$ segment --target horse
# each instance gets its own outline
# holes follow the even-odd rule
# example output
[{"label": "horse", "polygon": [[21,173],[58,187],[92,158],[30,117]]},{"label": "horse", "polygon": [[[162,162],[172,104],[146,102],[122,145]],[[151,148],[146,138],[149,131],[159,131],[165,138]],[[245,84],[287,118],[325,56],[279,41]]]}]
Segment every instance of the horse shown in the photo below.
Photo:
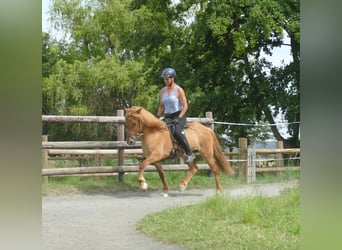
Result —
[{"label": "horse", "polygon": [[[163,185],[163,193],[164,197],[168,197],[168,186],[163,169],[160,162],[165,159],[169,158],[175,143],[171,137],[165,122],[157,118],[143,107],[135,106],[129,108],[125,108],[125,124],[127,131],[126,143],[133,146],[136,142],[137,137],[141,135],[141,140],[142,148],[145,158],[139,165],[139,171],[138,180],[140,189],[146,191],[148,186],[143,175],[146,165],[154,165],[158,172]],[[192,150],[199,152],[209,165],[215,177],[217,194],[221,191],[221,187],[219,175],[220,172],[229,175],[233,175],[234,171],[230,163],[226,158],[222,151],[221,146],[214,131],[200,123],[196,122],[188,122],[185,131],[186,137]],[[193,162],[187,164],[190,170],[181,182],[179,186],[179,191],[184,191],[190,180],[196,173],[199,169],[194,160]],[[175,157],[181,157],[185,154],[181,148]]]}]

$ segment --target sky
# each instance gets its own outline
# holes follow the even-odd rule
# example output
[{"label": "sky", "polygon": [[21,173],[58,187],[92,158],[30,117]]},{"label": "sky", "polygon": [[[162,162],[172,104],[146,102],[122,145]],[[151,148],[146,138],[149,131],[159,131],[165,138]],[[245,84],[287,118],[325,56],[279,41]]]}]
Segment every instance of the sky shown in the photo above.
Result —
[{"label": "sky", "polygon": [[49,20],[49,14],[48,14],[50,2],[52,2],[52,0],[42,0],[42,31],[48,33],[53,37],[58,37],[58,33],[51,28],[51,24]]},{"label": "sky", "polygon": [[42,31],[47,32],[49,31],[48,13],[50,0],[42,0]]}]

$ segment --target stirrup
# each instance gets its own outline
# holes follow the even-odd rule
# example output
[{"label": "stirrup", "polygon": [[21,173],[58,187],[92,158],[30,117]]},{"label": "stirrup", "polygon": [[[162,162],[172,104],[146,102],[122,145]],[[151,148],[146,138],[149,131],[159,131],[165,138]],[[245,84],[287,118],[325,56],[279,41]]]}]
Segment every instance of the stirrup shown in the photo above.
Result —
[{"label": "stirrup", "polygon": [[189,163],[193,162],[193,161],[195,158],[194,154],[188,155],[184,154],[185,163],[189,164]]},{"label": "stirrup", "polygon": [[179,152],[180,151],[176,148],[172,148],[169,156],[171,158],[175,158]]}]

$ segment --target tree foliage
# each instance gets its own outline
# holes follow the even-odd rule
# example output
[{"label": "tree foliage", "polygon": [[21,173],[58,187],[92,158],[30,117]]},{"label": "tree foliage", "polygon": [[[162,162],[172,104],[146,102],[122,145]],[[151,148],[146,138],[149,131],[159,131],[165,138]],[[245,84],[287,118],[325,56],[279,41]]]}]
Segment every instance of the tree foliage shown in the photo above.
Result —
[{"label": "tree foliage", "polygon": [[[300,89],[299,67],[300,63],[300,35],[299,0],[241,0],[219,1],[187,0],[179,1],[176,5],[173,1],[117,0],[54,0],[51,15],[55,27],[63,30],[66,38],[63,42],[51,40],[47,34],[43,34],[43,112],[50,114],[115,115],[116,110],[126,105],[141,105],[154,112],[157,106],[158,89],[163,86],[160,79],[160,72],[164,67],[173,66],[177,71],[177,81],[186,91],[189,103],[189,116],[203,116],[205,111],[212,111],[215,120],[242,123],[275,123],[275,119],[280,113],[289,122],[300,121],[300,111],[299,107]],[[261,127],[217,125],[216,129],[221,134],[229,134],[225,143],[229,146],[235,145],[238,137],[257,138],[266,138],[271,130],[276,139],[284,141],[286,147],[299,146],[299,124],[288,125],[289,138],[284,138],[276,127]],[[288,65],[276,66],[262,57],[262,52],[271,56],[274,47],[290,46],[293,60]],[[283,44],[284,36],[289,36],[290,44]]]}]

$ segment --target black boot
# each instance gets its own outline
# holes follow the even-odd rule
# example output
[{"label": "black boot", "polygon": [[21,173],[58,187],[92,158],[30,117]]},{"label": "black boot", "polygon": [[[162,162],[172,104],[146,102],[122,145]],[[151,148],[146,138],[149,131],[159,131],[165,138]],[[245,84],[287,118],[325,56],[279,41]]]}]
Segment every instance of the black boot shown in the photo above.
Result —
[{"label": "black boot", "polygon": [[175,133],[174,136],[177,141],[182,147],[185,153],[185,162],[187,163],[191,163],[195,158],[194,154],[193,154],[188,142],[185,136],[184,130],[180,133]]}]

